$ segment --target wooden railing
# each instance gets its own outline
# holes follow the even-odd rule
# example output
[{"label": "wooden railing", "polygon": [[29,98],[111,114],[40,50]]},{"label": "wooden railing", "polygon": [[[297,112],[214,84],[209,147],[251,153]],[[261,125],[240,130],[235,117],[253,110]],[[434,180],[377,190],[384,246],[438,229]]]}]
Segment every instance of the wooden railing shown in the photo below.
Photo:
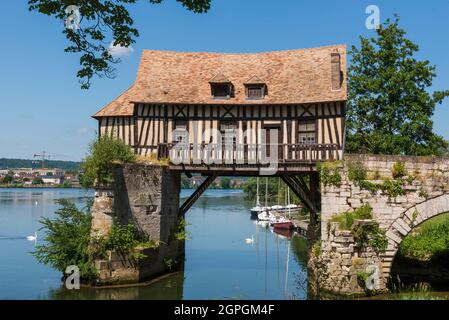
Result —
[{"label": "wooden railing", "polygon": [[219,144],[158,144],[158,159],[169,158],[172,164],[187,164],[191,165],[210,164],[259,164],[280,163],[298,163],[313,162],[329,160],[339,160],[341,157],[341,148],[335,144],[273,144],[267,145],[259,144],[229,145],[227,146]]}]

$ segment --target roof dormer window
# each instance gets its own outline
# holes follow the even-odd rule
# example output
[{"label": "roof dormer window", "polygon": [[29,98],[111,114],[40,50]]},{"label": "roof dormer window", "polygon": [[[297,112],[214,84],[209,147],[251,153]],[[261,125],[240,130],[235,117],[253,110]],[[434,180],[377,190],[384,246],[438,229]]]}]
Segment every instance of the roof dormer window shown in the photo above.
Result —
[{"label": "roof dormer window", "polygon": [[213,98],[218,99],[229,99],[231,96],[231,92],[230,85],[228,84],[211,84],[211,89]]},{"label": "roof dormer window", "polygon": [[209,82],[211,86],[211,94],[214,99],[230,99],[232,96],[233,88],[232,84],[224,75],[220,73],[210,80]]},{"label": "roof dormer window", "polygon": [[246,96],[248,100],[259,100],[264,99],[264,98],[267,93],[267,87],[265,83],[259,78],[256,76],[254,76],[248,80],[245,84],[246,90]]}]

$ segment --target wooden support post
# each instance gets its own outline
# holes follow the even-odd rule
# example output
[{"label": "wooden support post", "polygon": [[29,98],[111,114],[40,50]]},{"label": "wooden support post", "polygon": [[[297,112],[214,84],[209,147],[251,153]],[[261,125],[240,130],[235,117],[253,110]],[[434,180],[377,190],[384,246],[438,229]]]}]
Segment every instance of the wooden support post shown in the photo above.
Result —
[{"label": "wooden support post", "polygon": [[205,180],[194,192],[188,199],[184,202],[179,210],[179,214],[184,217],[186,213],[191,207],[200,197],[207,189],[213,182],[217,177],[216,175],[209,175]]},{"label": "wooden support post", "polygon": [[286,175],[280,176],[283,180],[297,196],[301,199],[305,206],[309,209],[311,213],[317,213],[318,211],[316,203],[313,201],[317,200],[311,196],[311,193],[308,188],[305,188],[305,186],[292,176]]},{"label": "wooden support post", "polygon": [[321,210],[321,202],[320,183],[319,174],[316,172],[310,173],[309,177],[310,185],[310,191],[311,201],[316,205],[316,210],[311,212],[310,217],[310,221],[308,233],[309,233],[308,238],[313,241],[320,239],[321,235],[321,226],[318,218],[318,214]]}]

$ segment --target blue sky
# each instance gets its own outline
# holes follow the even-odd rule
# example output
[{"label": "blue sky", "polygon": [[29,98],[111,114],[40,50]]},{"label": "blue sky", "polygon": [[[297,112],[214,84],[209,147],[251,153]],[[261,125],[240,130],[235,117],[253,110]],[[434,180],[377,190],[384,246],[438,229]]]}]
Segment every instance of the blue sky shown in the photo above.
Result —
[{"label": "blue sky", "polygon": [[[26,1],[8,0],[3,2],[0,14],[0,36],[1,41],[0,58],[0,157],[32,158],[33,154],[45,150],[60,160],[81,160],[85,155],[89,141],[93,139],[97,125],[90,116],[132,84],[135,77],[142,49],[157,49],[186,51],[253,52],[312,47],[343,43],[350,45],[357,44],[359,35],[369,36],[375,33],[365,28],[365,8],[370,4],[377,4],[381,11],[382,20],[398,12],[401,17],[401,25],[408,31],[408,37],[420,45],[419,59],[428,59],[437,66],[437,76],[433,89],[449,89],[449,0],[418,1],[393,0],[377,1],[351,0],[338,1],[324,0],[307,1],[295,0],[213,0],[212,9],[208,14],[198,15],[185,11],[175,0],[167,0],[161,5],[152,5],[143,0],[130,8],[141,35],[134,46],[135,52],[124,58],[121,64],[117,66],[117,76],[114,80],[96,78],[89,92],[81,90],[75,76],[78,67],[78,56],[63,52],[67,43],[62,33],[63,23],[52,18],[28,11]],[[434,119],[436,132],[449,139],[449,98],[438,107]]]}]

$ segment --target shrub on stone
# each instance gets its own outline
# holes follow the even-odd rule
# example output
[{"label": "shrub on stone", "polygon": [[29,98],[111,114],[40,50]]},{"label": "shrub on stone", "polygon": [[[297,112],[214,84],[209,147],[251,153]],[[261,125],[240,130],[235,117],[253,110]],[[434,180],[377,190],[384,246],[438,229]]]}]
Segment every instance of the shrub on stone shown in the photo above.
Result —
[{"label": "shrub on stone", "polygon": [[130,147],[126,145],[123,141],[112,138],[108,135],[104,135],[92,142],[89,149],[89,153],[83,162],[82,167],[83,173],[80,180],[83,187],[89,188],[101,186],[108,186],[113,182],[112,173],[112,168],[115,163],[126,163],[135,162],[136,157]]},{"label": "shrub on stone", "polygon": [[331,186],[340,187],[342,182],[342,179],[339,170],[339,166],[340,162],[323,162],[317,164],[317,170],[319,174],[321,183],[325,186]]},{"label": "shrub on stone", "polygon": [[357,184],[367,179],[367,171],[365,167],[364,166],[363,162],[359,161],[348,162],[348,176],[349,180]]},{"label": "shrub on stone", "polygon": [[355,219],[356,220],[363,220],[372,219],[372,214],[373,208],[368,204],[363,205],[363,206],[352,211],[345,212],[334,216],[331,221],[334,222],[338,222],[339,224],[339,228],[342,230],[351,230],[354,224]]},{"label": "shrub on stone", "polygon": [[405,177],[407,175],[407,171],[404,163],[402,162],[396,162],[393,166],[391,171],[394,179],[397,179]]}]

